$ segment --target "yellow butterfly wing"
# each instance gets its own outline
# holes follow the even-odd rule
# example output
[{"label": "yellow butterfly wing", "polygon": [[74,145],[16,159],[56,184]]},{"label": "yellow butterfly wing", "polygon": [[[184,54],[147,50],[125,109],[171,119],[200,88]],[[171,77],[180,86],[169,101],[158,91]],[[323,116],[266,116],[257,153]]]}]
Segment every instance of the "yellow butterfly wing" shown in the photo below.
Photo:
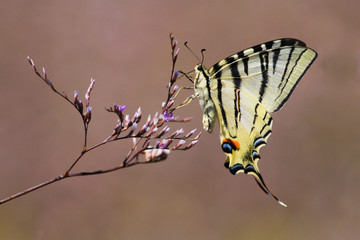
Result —
[{"label": "yellow butterfly wing", "polygon": [[305,43],[294,39],[279,39],[258,45],[235,54],[217,63],[207,71],[201,64],[196,67],[195,91],[198,96],[204,112],[203,123],[206,130],[211,131],[217,117],[220,123],[220,138],[223,150],[227,156],[225,164],[233,174],[241,172],[254,175],[257,182],[262,189],[278,200],[269,190],[265,184],[258,168],[257,163],[260,158],[259,150],[266,142],[271,133],[272,119],[270,114],[280,109],[288,99],[299,81],[316,58],[316,52],[306,47]]}]

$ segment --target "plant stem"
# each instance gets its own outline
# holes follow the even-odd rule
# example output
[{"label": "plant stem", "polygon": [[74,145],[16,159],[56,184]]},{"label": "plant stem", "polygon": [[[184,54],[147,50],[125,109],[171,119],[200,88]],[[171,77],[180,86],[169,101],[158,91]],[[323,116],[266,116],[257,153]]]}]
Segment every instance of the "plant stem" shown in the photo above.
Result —
[{"label": "plant stem", "polygon": [[10,196],[4,199],[0,200],[0,205],[14,199],[27,194],[40,188],[44,187],[48,185],[66,178],[66,176],[64,175],[59,175],[59,176],[34,186],[25,190]]}]

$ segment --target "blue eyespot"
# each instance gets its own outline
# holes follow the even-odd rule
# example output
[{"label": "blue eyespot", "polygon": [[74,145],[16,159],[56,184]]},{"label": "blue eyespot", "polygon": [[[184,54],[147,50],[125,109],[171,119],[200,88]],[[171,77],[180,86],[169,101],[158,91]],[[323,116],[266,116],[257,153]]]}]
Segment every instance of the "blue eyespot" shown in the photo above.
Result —
[{"label": "blue eyespot", "polygon": [[244,169],[243,165],[238,163],[239,164],[236,164],[229,168],[229,171],[234,175],[239,171],[244,170]]},{"label": "blue eyespot", "polygon": [[260,159],[260,156],[258,152],[254,151],[252,153],[253,160],[258,159]]},{"label": "blue eyespot", "polygon": [[222,144],[222,148],[223,152],[228,153],[232,153],[233,148],[231,144],[227,142],[225,142]]},{"label": "blue eyespot", "polygon": [[255,172],[255,168],[251,165],[247,165],[244,170],[244,171],[247,175],[248,172]]}]

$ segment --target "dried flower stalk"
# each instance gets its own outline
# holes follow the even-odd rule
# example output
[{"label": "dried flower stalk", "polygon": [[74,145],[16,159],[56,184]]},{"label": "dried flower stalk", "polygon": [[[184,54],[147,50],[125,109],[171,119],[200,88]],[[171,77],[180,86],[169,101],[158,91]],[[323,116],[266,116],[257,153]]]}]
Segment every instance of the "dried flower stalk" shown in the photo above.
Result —
[{"label": "dried flower stalk", "polygon": [[[181,118],[173,116],[175,108],[171,108],[175,102],[177,95],[182,88],[174,84],[178,81],[179,72],[175,70],[175,65],[179,54],[179,50],[172,34],[170,34],[171,53],[172,63],[170,79],[167,87],[168,91],[167,99],[162,105],[161,115],[157,113],[148,117],[145,123],[141,125],[142,115],[141,107],[136,111],[132,117],[124,113],[127,107],[126,105],[115,105],[106,109],[107,111],[115,114],[118,118],[117,122],[111,134],[101,142],[88,148],[87,144],[89,123],[91,122],[92,108],[90,104],[91,94],[94,87],[95,80],[91,79],[90,84],[85,95],[85,106],[79,98],[77,91],[74,91],[74,96],[73,101],[69,99],[66,93],[58,91],[50,80],[44,68],[42,68],[42,75],[38,70],[33,60],[28,56],[28,60],[32,67],[36,75],[40,77],[53,91],[64,99],[74,107],[80,115],[83,123],[84,131],[84,143],[81,151],[79,155],[64,173],[56,177],[1,200],[0,204],[7,202],[48,185],[70,177],[102,174],[114,171],[139,164],[155,163],[167,159],[171,151],[182,150],[187,150],[193,147],[198,141],[200,134],[199,132],[195,138],[190,138],[196,132],[196,128],[187,133],[181,128],[169,134],[171,128],[167,126],[168,122],[175,122],[180,123],[189,121],[193,118]],[[95,149],[111,142],[129,139],[133,139],[133,143],[124,159],[117,165],[107,169],[102,169],[86,172],[72,172],[72,170],[79,162],[85,154]]]}]

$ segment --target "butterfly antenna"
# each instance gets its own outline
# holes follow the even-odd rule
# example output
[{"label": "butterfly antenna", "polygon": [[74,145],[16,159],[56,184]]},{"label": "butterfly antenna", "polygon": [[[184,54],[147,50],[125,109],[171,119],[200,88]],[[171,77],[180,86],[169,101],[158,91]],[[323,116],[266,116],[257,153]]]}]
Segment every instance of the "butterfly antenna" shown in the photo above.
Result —
[{"label": "butterfly antenna", "polygon": [[204,57],[204,53],[206,50],[207,49],[202,49],[201,52],[202,57],[201,64],[202,65],[203,65]]},{"label": "butterfly antenna", "polygon": [[198,62],[202,62],[201,63],[203,62],[199,60],[201,59],[192,51],[188,45],[188,44],[187,40],[185,43],[184,41],[184,46],[197,58]]}]

